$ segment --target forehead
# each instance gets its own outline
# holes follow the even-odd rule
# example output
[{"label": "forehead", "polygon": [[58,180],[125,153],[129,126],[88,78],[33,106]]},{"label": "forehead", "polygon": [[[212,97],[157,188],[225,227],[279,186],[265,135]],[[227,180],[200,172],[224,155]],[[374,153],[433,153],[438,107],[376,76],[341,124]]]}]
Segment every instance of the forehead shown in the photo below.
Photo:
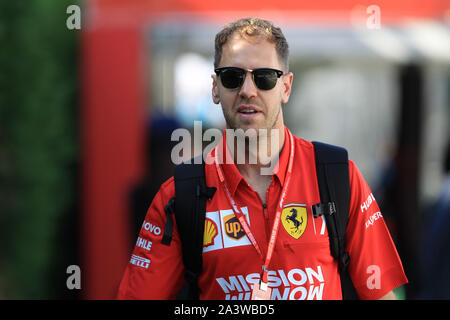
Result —
[{"label": "forehead", "polygon": [[219,66],[233,66],[251,69],[266,67],[281,69],[280,64],[274,43],[260,37],[255,36],[255,37],[244,38],[237,34],[233,34],[223,46],[222,49],[222,56]]}]

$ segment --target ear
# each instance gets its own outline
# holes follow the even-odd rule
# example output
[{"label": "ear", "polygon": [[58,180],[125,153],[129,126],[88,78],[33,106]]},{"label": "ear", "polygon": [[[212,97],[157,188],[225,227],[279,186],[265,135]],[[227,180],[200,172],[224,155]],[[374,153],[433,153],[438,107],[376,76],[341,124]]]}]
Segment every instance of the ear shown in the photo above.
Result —
[{"label": "ear", "polygon": [[288,102],[291,92],[293,80],[293,74],[294,73],[290,72],[282,76],[283,82],[283,88],[281,94],[281,99],[282,103],[286,104]]},{"label": "ear", "polygon": [[219,104],[220,103],[220,99],[219,92],[217,85],[217,75],[213,74],[212,73],[211,77],[213,81],[212,84],[212,97],[213,101],[215,104]]}]

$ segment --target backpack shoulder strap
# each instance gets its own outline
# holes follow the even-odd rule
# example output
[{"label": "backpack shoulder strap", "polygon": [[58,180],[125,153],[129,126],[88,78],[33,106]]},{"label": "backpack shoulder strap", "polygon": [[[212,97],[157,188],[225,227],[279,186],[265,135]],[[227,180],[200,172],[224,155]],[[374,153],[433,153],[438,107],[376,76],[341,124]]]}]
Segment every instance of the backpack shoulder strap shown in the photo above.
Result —
[{"label": "backpack shoulder strap", "polygon": [[348,215],[350,202],[350,190],[348,160],[348,152],[343,148],[319,142],[313,142],[315,153],[317,178],[319,189],[321,202],[312,207],[314,218],[324,214],[330,241],[330,250],[333,257],[339,261],[339,270],[341,281],[343,299],[348,300],[358,299],[358,296],[348,273],[347,267],[350,260],[350,256],[345,250],[345,236],[348,219]]},{"label": "backpack shoulder strap", "polygon": [[182,256],[185,269],[185,283],[178,294],[177,299],[188,300],[194,300],[198,299],[199,295],[197,283],[197,278],[202,268],[203,239],[204,231],[204,225],[207,200],[212,198],[216,190],[216,187],[207,187],[205,173],[205,163],[201,160],[194,158],[187,162],[179,164],[175,168],[174,176],[175,186],[175,198],[173,207],[179,235],[182,245]]}]

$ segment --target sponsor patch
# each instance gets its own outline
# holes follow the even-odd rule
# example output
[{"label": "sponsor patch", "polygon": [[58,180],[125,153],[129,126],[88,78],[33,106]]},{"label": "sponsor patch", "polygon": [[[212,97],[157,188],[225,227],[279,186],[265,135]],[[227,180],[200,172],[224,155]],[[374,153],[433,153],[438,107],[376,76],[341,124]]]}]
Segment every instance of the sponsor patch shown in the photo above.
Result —
[{"label": "sponsor patch", "polygon": [[284,228],[289,235],[295,239],[299,239],[306,229],[307,223],[307,211],[306,206],[301,206],[298,204],[289,204],[284,207],[282,211],[281,217],[281,221]]},{"label": "sponsor patch", "polygon": [[[251,245],[251,244],[237,218],[236,218],[232,209],[222,210],[212,212],[206,212],[205,227],[203,242],[203,252],[206,252],[220,249],[246,245]],[[247,207],[242,207],[241,209],[249,225],[251,225]]]},{"label": "sponsor patch", "polygon": [[367,221],[365,223],[365,227],[366,229],[370,227],[379,219],[383,217],[381,213],[381,212],[378,211],[369,217]]},{"label": "sponsor patch", "polygon": [[146,239],[139,237],[138,238],[136,242],[136,246],[144,249],[148,251],[152,250],[151,249],[152,243],[153,242]]},{"label": "sponsor patch", "polygon": [[[295,268],[288,270],[281,269],[268,271],[267,284],[268,288],[273,288],[270,300],[322,300],[325,286],[325,278],[320,265],[316,266],[303,268]],[[235,274],[216,278],[216,282],[223,292],[225,300],[250,300],[251,294],[254,285],[260,282],[260,272],[255,273],[241,274]]]},{"label": "sponsor patch", "polygon": [[144,219],[144,221],[141,228],[143,228],[147,231],[148,231],[153,234],[157,236],[159,236],[161,233],[161,228],[155,225],[148,221],[145,221]]},{"label": "sponsor patch", "polygon": [[232,239],[237,240],[241,239],[242,237],[246,235],[239,221],[235,215],[233,214],[226,216],[223,218],[225,229],[225,233],[228,237]]},{"label": "sponsor patch", "polygon": [[374,203],[376,201],[372,193],[367,197],[367,199],[360,205],[361,211],[361,213],[363,213],[369,209],[373,202]]},{"label": "sponsor patch", "polygon": [[150,262],[150,260],[133,254],[131,257],[130,262],[131,264],[144,268],[144,269],[148,269]]},{"label": "sponsor patch", "polygon": [[205,222],[204,240],[203,243],[204,247],[214,245],[215,239],[218,234],[218,228],[216,224],[212,219],[207,218],[206,217]]},{"label": "sponsor patch", "polygon": [[[238,219],[234,215],[232,208],[228,210],[220,210],[222,238],[224,244],[224,248],[237,247],[235,246],[251,245],[251,243],[240,225]],[[242,207],[241,210],[245,217],[250,227],[251,227],[251,223],[249,217],[247,207]],[[239,230],[235,223],[236,222],[239,223]],[[232,216],[236,218],[235,222],[233,218],[232,220]]]}]

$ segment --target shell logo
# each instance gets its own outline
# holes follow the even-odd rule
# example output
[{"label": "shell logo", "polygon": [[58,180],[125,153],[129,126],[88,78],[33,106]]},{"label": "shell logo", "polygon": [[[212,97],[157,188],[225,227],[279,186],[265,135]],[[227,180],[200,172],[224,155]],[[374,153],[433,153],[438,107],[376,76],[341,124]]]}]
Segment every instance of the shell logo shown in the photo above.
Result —
[{"label": "shell logo", "polygon": [[216,223],[212,220],[206,217],[205,222],[205,228],[204,233],[203,246],[206,247],[212,245],[214,245],[214,240],[218,233],[218,229]]}]

